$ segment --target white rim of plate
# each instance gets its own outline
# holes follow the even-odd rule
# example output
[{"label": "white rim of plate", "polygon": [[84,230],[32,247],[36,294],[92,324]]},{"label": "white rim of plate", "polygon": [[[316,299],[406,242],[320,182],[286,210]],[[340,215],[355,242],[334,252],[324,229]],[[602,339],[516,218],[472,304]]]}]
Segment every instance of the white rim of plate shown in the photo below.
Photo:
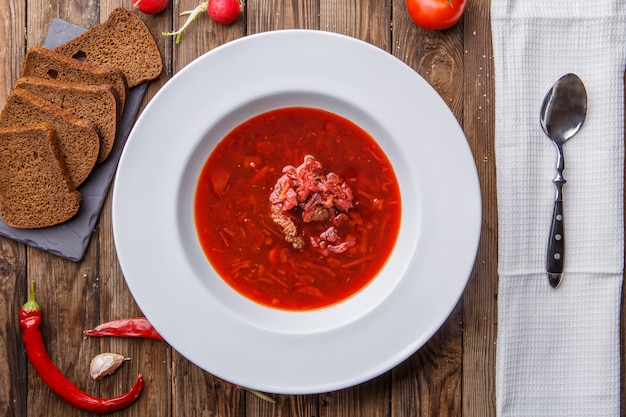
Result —
[{"label": "white rim of plate", "polygon": [[[382,374],[413,354],[436,332],[458,302],[473,267],[480,235],[481,211],[480,189],[473,156],[458,122],[438,94],[416,72],[389,53],[357,39],[328,32],[309,30],[282,30],[247,36],[214,49],[186,66],[162,87],[138,118],[121,157],[113,191],[113,230],[118,256],[127,284],[143,313],[177,351],[204,370],[235,384],[273,393],[306,394],[332,391],[361,383]],[[380,144],[394,166],[402,194],[402,226],[396,247],[381,274],[361,292],[336,306],[309,312],[288,312],[260,306],[238,295],[215,274],[198,244],[194,226],[192,201],[199,171],[218,140],[238,124],[263,111],[289,106],[317,107],[345,116],[369,132]]]}]

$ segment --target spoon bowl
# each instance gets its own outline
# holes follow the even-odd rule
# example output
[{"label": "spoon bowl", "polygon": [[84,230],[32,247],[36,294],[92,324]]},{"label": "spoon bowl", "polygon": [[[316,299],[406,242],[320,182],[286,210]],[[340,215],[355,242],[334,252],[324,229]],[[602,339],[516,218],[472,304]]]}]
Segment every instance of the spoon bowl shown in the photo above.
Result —
[{"label": "spoon bowl", "polygon": [[575,135],[582,126],[586,116],[587,108],[587,96],[585,87],[580,78],[574,74],[567,74],[559,79],[552,87],[546,95],[542,104],[540,114],[540,121],[543,129],[547,136],[555,142],[562,145],[570,138]]},{"label": "spoon bowl", "polygon": [[581,79],[577,75],[569,73],[565,75],[555,82],[544,98],[540,112],[540,123],[546,135],[550,138],[557,148],[557,174],[553,181],[556,188],[556,194],[547,251],[546,267],[550,285],[554,288],[559,286],[562,278],[564,257],[565,239],[563,221],[563,187],[566,182],[562,174],[565,168],[563,149],[564,143],[578,132],[584,123],[587,112],[587,95],[585,87]]}]

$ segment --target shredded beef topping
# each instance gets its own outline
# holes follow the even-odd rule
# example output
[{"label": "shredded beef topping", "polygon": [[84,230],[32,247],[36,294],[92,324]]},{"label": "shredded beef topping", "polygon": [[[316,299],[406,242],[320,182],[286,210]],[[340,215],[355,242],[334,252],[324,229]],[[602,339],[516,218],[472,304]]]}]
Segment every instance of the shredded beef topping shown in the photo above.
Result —
[{"label": "shredded beef topping", "polygon": [[[334,172],[325,173],[321,164],[314,156],[306,155],[302,164],[298,167],[286,166],[282,169],[283,174],[276,183],[269,199],[271,204],[271,215],[274,222],[281,227],[286,240],[296,249],[304,248],[305,240],[299,233],[293,217],[296,211],[300,211],[303,222],[307,223],[319,221],[340,220],[342,213],[347,213],[353,206],[353,195],[349,186]],[[348,237],[343,239],[338,235],[336,230],[331,226],[319,236],[309,238],[312,246],[337,253],[341,253],[355,244],[354,238]]]}]

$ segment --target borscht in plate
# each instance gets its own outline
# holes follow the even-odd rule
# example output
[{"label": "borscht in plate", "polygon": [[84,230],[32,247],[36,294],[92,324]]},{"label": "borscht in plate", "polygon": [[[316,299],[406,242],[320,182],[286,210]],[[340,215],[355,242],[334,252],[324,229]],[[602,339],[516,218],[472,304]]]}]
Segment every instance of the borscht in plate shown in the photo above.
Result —
[{"label": "borscht in plate", "polygon": [[238,125],[217,144],[202,168],[195,193],[194,212],[196,229],[201,246],[208,260],[221,278],[238,293],[259,304],[278,309],[298,311],[318,309],[334,305],[357,293],[376,277],[390,256],[399,233],[401,216],[401,198],[398,182],[390,161],[375,140],[364,130],[346,118],[321,109],[305,107],[287,107],[262,113]]}]

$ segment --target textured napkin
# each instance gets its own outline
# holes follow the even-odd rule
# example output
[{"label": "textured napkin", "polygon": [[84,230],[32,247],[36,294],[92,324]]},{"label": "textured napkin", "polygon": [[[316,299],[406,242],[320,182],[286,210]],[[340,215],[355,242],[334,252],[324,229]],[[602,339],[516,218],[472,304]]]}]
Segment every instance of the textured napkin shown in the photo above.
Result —
[{"label": "textured napkin", "polygon": [[[498,332],[496,382],[497,411],[499,416],[620,416],[620,355],[619,332],[620,303],[624,258],[623,212],[624,166],[624,75],[626,51],[626,2],[622,0],[493,0],[491,8],[496,94],[496,118],[495,141],[498,201],[499,247]],[[563,282],[557,289],[550,288],[545,270],[545,258],[555,190],[552,180],[556,174],[556,149],[540,128],[539,111],[544,95],[558,78],[569,72],[577,74],[585,83],[588,95],[588,115],[582,130],[565,144],[564,199],[565,254]]]}]

